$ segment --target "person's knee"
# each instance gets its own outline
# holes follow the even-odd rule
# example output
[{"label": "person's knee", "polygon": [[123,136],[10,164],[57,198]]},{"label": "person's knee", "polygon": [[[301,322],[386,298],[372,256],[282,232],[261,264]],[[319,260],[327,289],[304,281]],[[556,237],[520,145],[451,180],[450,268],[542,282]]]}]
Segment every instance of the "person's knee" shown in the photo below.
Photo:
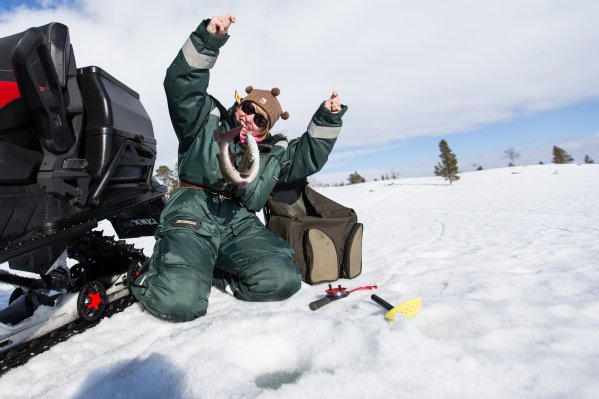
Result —
[{"label": "person's knee", "polygon": [[301,286],[301,276],[295,264],[291,263],[291,267],[288,267],[284,269],[280,269],[280,276],[277,280],[276,288],[277,296],[281,299],[286,299],[298,292]]},{"label": "person's knee", "polygon": [[213,266],[211,262],[214,256],[210,242],[194,230],[187,228],[174,227],[169,222],[160,232],[152,256],[146,265],[146,271],[134,282],[139,287],[134,287],[133,294],[149,312],[155,316],[168,321],[179,322],[190,321],[206,314],[212,282],[212,272]]},{"label": "person's knee", "polygon": [[154,274],[149,273],[146,279],[138,279],[141,284],[133,288],[134,295],[141,303],[145,309],[155,316],[164,320],[175,322],[184,322],[193,320],[206,314],[208,305],[208,297],[210,290],[210,283],[206,286],[206,279],[195,269],[185,266],[164,265]]},{"label": "person's knee", "polygon": [[251,301],[274,301],[287,299],[297,292],[301,286],[301,276],[296,265],[289,259],[288,261],[281,260],[255,266],[256,272],[250,277],[243,279],[239,282],[240,287],[236,294],[239,299]]}]

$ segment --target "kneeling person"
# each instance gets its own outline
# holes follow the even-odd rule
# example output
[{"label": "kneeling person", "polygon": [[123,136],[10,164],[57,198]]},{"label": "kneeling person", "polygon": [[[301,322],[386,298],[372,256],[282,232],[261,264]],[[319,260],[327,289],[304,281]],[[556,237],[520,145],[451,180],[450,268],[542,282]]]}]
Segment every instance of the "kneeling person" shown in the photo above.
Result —
[{"label": "kneeling person", "polygon": [[[316,111],[305,133],[290,141],[280,135],[271,135],[270,130],[280,118],[287,119],[289,114],[283,111],[278,99],[279,89],[261,90],[248,87],[244,98],[238,100],[230,110],[226,110],[208,94],[209,71],[215,64],[220,48],[229,38],[228,29],[235,20],[234,16],[227,15],[206,20],[191,34],[168,69],[164,83],[171,119],[179,141],[179,169],[180,187],[171,196],[161,216],[161,226],[157,232],[154,251],[133,287],[133,294],[149,312],[162,319],[179,322],[192,320],[206,314],[211,286],[232,292],[237,298],[248,301],[274,301],[286,299],[298,291],[301,285],[301,275],[292,260],[293,251],[287,242],[267,230],[257,216],[276,184],[303,180],[323,167],[341,129],[341,119],[346,110],[336,90]],[[248,135],[252,136],[260,147],[258,176],[250,182],[235,185],[224,176],[219,165],[219,145],[213,132],[229,132],[234,129],[240,133],[228,148],[230,159],[238,166]]]}]

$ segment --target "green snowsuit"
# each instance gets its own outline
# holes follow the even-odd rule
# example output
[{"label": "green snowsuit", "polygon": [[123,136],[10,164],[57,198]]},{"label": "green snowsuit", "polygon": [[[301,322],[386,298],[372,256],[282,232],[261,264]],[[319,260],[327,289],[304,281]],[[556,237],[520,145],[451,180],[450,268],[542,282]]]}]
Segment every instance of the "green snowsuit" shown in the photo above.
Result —
[{"label": "green snowsuit", "polygon": [[[207,32],[207,19],[190,36],[168,69],[164,83],[171,119],[179,141],[179,180],[207,189],[180,188],[172,194],[161,216],[161,225],[156,233],[156,242],[153,254],[146,265],[146,271],[135,281],[134,294],[148,311],[158,317],[172,321],[189,321],[206,314],[212,284],[223,291],[228,285],[237,298],[249,301],[272,301],[286,299],[298,291],[301,285],[301,278],[296,265],[292,261],[293,250],[286,242],[266,229],[255,214],[263,208],[268,196],[276,184],[301,180],[320,170],[325,163],[341,128],[341,118],[346,109],[334,114],[321,105],[313,117],[306,132],[296,139],[275,141],[271,135],[260,148],[260,167],[258,176],[245,188],[233,186],[223,179],[218,165],[217,154],[220,146],[213,136],[213,130],[228,131],[231,127],[224,122],[214,101],[207,93],[209,78],[209,69],[213,67],[221,47],[230,36],[216,36]],[[238,140],[230,148],[230,153],[238,153],[243,150]],[[214,192],[228,192],[233,197],[228,199]]]}]

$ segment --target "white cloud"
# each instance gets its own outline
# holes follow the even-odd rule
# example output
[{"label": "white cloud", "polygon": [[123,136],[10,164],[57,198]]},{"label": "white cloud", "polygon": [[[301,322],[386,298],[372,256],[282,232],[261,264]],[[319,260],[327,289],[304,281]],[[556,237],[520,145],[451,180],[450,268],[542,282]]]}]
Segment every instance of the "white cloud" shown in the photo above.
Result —
[{"label": "white cloud", "polygon": [[588,148],[592,146],[596,146],[599,145],[599,140],[596,138],[583,138],[579,139],[571,140],[557,144],[561,147],[566,148],[572,150],[578,150]]},{"label": "white cloud", "polygon": [[[339,161],[341,160],[355,158],[367,155],[375,154],[384,151],[386,151],[399,146],[395,145],[390,147],[389,145],[380,145],[378,146],[363,146],[358,149],[354,149],[346,151],[334,151],[329,158],[329,161]],[[369,138],[369,136],[365,136],[365,138]]]},{"label": "white cloud", "polygon": [[282,105],[292,116],[277,126],[294,136],[304,130],[312,113],[335,88],[350,107],[337,148],[387,144],[395,140],[426,135],[446,135],[513,118],[519,115],[562,106],[599,96],[599,23],[599,1],[548,2],[540,0],[475,2],[466,0],[417,2],[384,0],[375,2],[346,0],[283,2],[275,0],[214,2],[198,0],[182,0],[175,2],[151,2],[140,0],[81,0],[72,5],[45,10],[19,9],[15,12],[0,14],[0,37],[53,21],[63,22],[69,26],[79,66],[98,65],[139,92],[152,119],[159,142],[159,162],[171,165],[175,163],[177,143],[171,128],[162,87],[164,71],[188,35],[202,19],[227,12],[236,13],[238,21],[231,29],[231,37],[212,73],[211,92],[225,103],[232,101],[235,89],[242,90],[248,83],[258,87],[280,86]]}]

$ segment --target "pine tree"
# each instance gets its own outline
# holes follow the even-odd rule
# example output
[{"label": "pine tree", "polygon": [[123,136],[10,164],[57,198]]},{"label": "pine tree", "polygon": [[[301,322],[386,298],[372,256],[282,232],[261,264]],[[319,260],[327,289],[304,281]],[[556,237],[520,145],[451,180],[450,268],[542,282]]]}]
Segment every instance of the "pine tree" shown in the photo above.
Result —
[{"label": "pine tree", "polygon": [[573,159],[566,151],[559,147],[555,146],[553,148],[553,158],[552,162],[556,164],[567,164],[573,161]]},{"label": "pine tree", "polygon": [[584,163],[587,164],[594,164],[595,162],[594,160],[587,155],[585,155],[584,159]]},{"label": "pine tree", "polygon": [[460,177],[456,174],[459,172],[458,168],[458,164],[456,156],[452,152],[445,140],[441,140],[439,144],[439,148],[441,152],[439,156],[442,160],[435,167],[434,172],[436,176],[442,176],[444,179],[449,180],[451,186],[453,181],[457,181]]}]

